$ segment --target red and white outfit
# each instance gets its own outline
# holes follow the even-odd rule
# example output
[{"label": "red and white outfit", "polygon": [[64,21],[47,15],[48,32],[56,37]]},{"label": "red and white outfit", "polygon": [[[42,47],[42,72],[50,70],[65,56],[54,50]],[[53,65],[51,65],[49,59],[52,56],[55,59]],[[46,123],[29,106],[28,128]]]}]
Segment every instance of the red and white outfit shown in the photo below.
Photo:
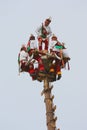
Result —
[{"label": "red and white outfit", "polygon": [[[30,55],[24,50],[20,51],[20,68],[21,70],[29,73],[30,75],[30,77],[31,75],[33,80],[33,76],[37,73],[36,72],[34,68],[34,66],[32,62],[33,57],[32,56],[28,56]],[[30,63],[28,65],[27,63],[30,61]]]},{"label": "red and white outfit", "polygon": [[[59,44],[61,43],[56,40],[51,40],[49,49],[51,54],[52,52],[55,56],[56,54],[57,59],[55,61],[55,66],[56,64],[55,69],[57,70],[55,70],[57,75],[60,76],[62,74],[61,69],[61,63],[60,50],[55,47],[55,45]],[[50,69],[50,72],[53,72],[54,68],[53,64]],[[58,77],[58,79],[59,79],[59,78]]]},{"label": "red and white outfit", "polygon": [[36,41],[37,40],[29,40],[27,46],[30,46],[31,49],[36,49],[37,48]]},{"label": "red and white outfit", "polygon": [[[43,38],[42,35],[42,26],[41,26],[36,29],[36,33],[38,37],[39,47],[40,52],[41,50],[47,50],[48,52],[49,39],[49,38],[52,34],[52,32],[50,26],[45,26],[45,25],[44,23],[43,27],[46,31],[47,32],[46,37],[47,38]],[[44,49],[43,49],[42,45],[43,47],[43,42],[45,46]]]},{"label": "red and white outfit", "polygon": [[28,61],[28,54],[25,50],[21,50],[19,54],[20,56],[20,62],[19,67],[20,65],[20,70],[24,71],[28,71],[28,66],[26,66],[26,65]]},{"label": "red and white outfit", "polygon": [[33,56],[33,60],[34,58],[37,62],[38,60],[38,70],[40,71],[44,71],[44,67],[40,54],[39,56],[39,52],[36,56],[33,52],[33,49],[34,51],[37,47],[36,42],[35,40],[30,40],[27,45],[27,47],[30,47],[30,50],[28,52],[29,56]]}]

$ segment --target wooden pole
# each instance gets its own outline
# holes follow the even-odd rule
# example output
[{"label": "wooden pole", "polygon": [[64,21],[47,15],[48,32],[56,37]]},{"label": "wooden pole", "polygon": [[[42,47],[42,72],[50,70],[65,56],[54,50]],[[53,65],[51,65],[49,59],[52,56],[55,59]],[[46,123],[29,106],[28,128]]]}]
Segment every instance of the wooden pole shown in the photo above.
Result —
[{"label": "wooden pole", "polygon": [[46,120],[47,126],[47,130],[55,130],[56,128],[56,123],[57,117],[55,117],[54,112],[56,108],[56,104],[54,107],[53,102],[54,94],[52,97],[51,91],[53,87],[54,86],[50,86],[49,83],[47,76],[45,79],[44,77],[44,88],[41,94],[42,96],[44,93],[45,98],[44,101],[46,108]]}]

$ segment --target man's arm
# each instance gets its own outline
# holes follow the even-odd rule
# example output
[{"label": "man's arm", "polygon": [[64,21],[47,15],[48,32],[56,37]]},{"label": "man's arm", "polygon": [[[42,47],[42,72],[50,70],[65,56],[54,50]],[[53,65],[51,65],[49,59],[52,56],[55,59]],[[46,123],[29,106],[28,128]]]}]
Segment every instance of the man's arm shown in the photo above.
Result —
[{"label": "man's arm", "polygon": [[48,27],[48,32],[47,36],[48,38],[51,37],[52,33],[51,29],[52,28]]},{"label": "man's arm", "polygon": [[42,27],[41,26],[37,28],[35,32],[36,32],[37,36],[40,36],[41,34],[41,29]]}]

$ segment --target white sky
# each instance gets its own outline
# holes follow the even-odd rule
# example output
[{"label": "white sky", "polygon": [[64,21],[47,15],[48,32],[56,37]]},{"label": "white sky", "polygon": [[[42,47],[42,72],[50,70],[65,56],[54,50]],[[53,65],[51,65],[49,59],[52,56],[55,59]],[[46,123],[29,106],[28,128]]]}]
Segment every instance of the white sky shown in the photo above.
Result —
[{"label": "white sky", "polygon": [[47,18],[51,15],[52,19],[51,25],[52,32],[58,36],[60,41],[64,41],[68,49],[69,54],[71,58],[70,65],[71,69],[70,71],[66,70],[62,70],[63,75],[61,80],[53,83],[54,87],[51,93],[55,95],[54,103],[58,106],[55,114],[58,118],[57,123],[56,121],[56,126],[62,130],[87,130],[87,78],[86,80],[87,74],[87,60],[86,56],[87,44],[87,0],[52,0],[54,1],[48,0],[43,0],[45,1],[37,0],[0,0],[0,46],[1,44],[0,51],[0,60],[1,58],[0,67],[0,125],[0,130],[29,130],[29,129],[33,130],[38,129],[45,130],[47,129],[46,124],[44,96],[42,98],[40,94],[43,88],[43,83],[35,81],[33,82],[28,74],[24,73],[18,76],[18,68],[17,59],[18,53],[20,49],[21,44],[27,43],[29,35],[32,33],[36,35],[35,32],[36,28]]}]

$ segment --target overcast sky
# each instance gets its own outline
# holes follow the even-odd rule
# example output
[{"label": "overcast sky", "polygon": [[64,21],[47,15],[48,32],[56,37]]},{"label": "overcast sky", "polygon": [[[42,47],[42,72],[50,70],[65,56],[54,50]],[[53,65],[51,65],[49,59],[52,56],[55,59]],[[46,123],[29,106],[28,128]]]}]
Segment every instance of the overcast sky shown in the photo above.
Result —
[{"label": "overcast sky", "polygon": [[41,92],[43,88],[43,83],[41,82],[33,81],[27,73],[23,73],[18,77],[18,70],[17,57],[22,43],[27,43],[29,36],[32,32],[35,36],[35,30],[44,20],[50,16],[52,17],[52,21],[50,25],[53,33],[57,35],[60,41],[65,41],[68,52],[71,58],[70,65],[70,71],[66,70],[62,70],[62,80],[52,83],[54,87],[51,93],[55,95],[54,102],[57,106],[55,114],[58,118],[57,123],[56,121],[56,126],[62,130],[87,130],[87,67],[87,57],[86,59],[87,51],[87,0],[52,0],[54,1],[48,0],[0,0],[0,61],[1,59],[0,66],[0,130],[36,130],[34,129],[43,130],[47,130],[46,124],[45,107],[44,100],[44,96],[41,96]]}]

